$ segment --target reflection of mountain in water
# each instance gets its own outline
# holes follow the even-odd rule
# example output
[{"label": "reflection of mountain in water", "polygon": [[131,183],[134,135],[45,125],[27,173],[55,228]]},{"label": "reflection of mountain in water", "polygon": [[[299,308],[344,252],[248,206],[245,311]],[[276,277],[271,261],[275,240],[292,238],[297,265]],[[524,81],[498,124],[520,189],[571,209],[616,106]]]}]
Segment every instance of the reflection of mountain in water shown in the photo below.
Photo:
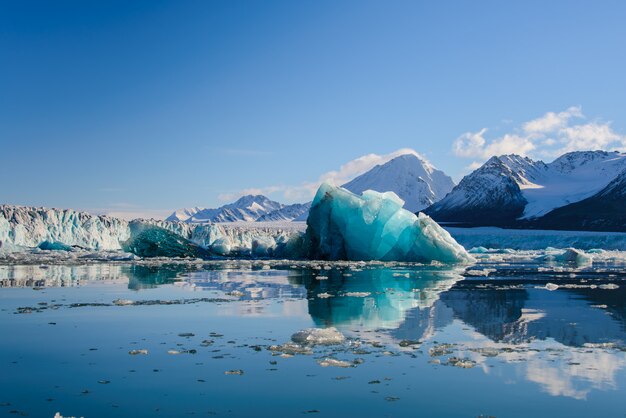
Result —
[{"label": "reflection of mountain in water", "polygon": [[623,344],[626,340],[624,321],[624,302],[626,295],[622,288],[610,290],[598,289],[561,289],[551,292],[547,290],[527,287],[510,289],[481,288],[478,280],[460,282],[441,297],[441,302],[454,311],[454,316],[495,342],[517,343],[528,342],[535,339],[543,340],[551,338],[565,345],[577,347],[589,343],[599,343],[612,342]]}]

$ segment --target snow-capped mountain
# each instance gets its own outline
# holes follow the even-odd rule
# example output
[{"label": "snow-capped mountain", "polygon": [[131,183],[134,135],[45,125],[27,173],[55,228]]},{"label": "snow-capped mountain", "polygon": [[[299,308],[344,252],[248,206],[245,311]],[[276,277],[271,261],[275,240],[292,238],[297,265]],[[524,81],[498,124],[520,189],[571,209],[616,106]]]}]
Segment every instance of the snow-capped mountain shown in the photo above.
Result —
[{"label": "snow-capped mountain", "polygon": [[299,219],[303,217],[305,221],[311,205],[311,202],[307,202],[309,203],[287,205],[277,210],[268,213],[263,215],[256,219],[257,222],[282,221],[290,221]]},{"label": "snow-capped mountain", "polygon": [[626,231],[626,169],[600,191],[592,196],[577,202],[555,209],[537,220],[537,227],[549,227],[555,229],[572,229],[618,231]]},{"label": "snow-capped mountain", "polygon": [[172,221],[180,221],[190,223],[221,222],[249,221],[255,221],[262,216],[284,208],[283,204],[273,201],[262,195],[246,195],[234,202],[214,209],[208,208],[194,208],[177,210],[165,220]]},{"label": "snow-capped mountain", "polygon": [[515,155],[508,155],[493,157],[477,170],[465,177],[445,198],[428,208],[426,212],[437,221],[465,223],[471,225],[510,225],[523,223],[529,226],[551,211],[588,198],[603,190],[626,169],[626,154],[602,151],[585,151],[565,154],[548,164]]},{"label": "snow-capped mountain", "polygon": [[166,220],[169,221],[173,221],[184,222],[206,208],[194,207],[192,208],[184,208],[177,210],[169,216]]},{"label": "snow-capped mountain", "polygon": [[397,157],[384,164],[376,166],[367,172],[355,178],[342,186],[356,194],[360,194],[366,190],[374,190],[380,192],[392,191],[405,201],[404,208],[413,212],[419,211],[442,199],[454,186],[452,179],[441,171],[436,169],[430,162],[414,154],[406,154]]}]

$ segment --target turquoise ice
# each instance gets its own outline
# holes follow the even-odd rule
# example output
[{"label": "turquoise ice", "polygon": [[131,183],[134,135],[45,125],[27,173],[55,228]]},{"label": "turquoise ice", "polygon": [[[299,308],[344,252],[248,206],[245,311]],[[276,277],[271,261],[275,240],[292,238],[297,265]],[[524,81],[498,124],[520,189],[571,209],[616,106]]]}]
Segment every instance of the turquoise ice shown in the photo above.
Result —
[{"label": "turquoise ice", "polygon": [[311,258],[335,260],[362,260],[439,262],[465,262],[473,260],[465,249],[452,238],[450,234],[429,217],[421,213],[416,215],[402,208],[404,202],[393,192],[381,193],[369,190],[360,196],[326,182],[319,187],[314,199],[307,222],[307,239]]}]

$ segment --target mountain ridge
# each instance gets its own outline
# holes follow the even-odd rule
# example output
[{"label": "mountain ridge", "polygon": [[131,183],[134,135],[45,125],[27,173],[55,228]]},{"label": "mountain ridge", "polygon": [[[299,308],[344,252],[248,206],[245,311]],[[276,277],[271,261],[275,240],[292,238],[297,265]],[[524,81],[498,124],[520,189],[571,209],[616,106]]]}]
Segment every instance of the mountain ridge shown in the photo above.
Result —
[{"label": "mountain ridge", "polygon": [[[603,198],[599,194],[626,170],[626,153],[599,151],[579,151],[564,154],[550,163],[546,163],[515,155],[494,156],[479,168],[463,178],[459,184],[443,199],[427,208],[425,212],[439,222],[453,223],[462,226],[491,226],[535,228],[539,227],[564,229],[569,225],[558,220],[552,212],[593,197],[597,203]],[[567,211],[573,222],[575,207]],[[612,185],[614,189],[623,183]],[[596,223],[595,228],[602,227]]]}]

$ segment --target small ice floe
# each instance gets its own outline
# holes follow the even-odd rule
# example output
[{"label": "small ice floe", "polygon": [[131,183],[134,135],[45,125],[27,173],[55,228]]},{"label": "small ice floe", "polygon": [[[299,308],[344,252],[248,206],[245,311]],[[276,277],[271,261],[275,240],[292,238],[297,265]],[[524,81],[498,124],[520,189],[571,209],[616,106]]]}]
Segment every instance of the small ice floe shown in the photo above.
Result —
[{"label": "small ice floe", "polygon": [[547,283],[544,288],[547,290],[552,291],[557,290],[559,287],[559,285],[552,283]]},{"label": "small ice floe", "polygon": [[130,350],[129,353],[131,355],[146,355],[148,354],[148,350],[146,349],[133,349],[135,350]]},{"label": "small ice floe", "polygon": [[315,279],[318,280],[328,280],[328,277],[327,276],[323,276],[319,275],[321,276],[316,276]]},{"label": "small ice floe", "polygon": [[500,354],[500,350],[496,348],[488,347],[481,347],[472,349],[469,350],[480,354],[483,356],[488,357],[495,357]]},{"label": "small ice floe", "polygon": [[404,277],[409,278],[410,276],[410,274],[408,273],[393,273],[393,277]]},{"label": "small ice floe", "polygon": [[[553,261],[565,263],[574,264],[579,267],[591,265],[593,261],[593,256],[581,250],[573,248],[566,248],[562,253],[558,254],[549,254],[545,256],[542,256],[539,258],[548,261]],[[555,249],[548,248],[545,250],[553,250]]]},{"label": "small ice floe", "polygon": [[340,360],[332,358],[323,358],[325,359],[318,360],[318,364],[323,367],[338,367],[345,368],[354,367],[354,365],[348,361]]},{"label": "small ice floe", "polygon": [[134,301],[127,299],[117,299],[113,301],[113,304],[117,306],[126,306],[133,305],[134,303]]},{"label": "small ice floe", "polygon": [[335,296],[326,292],[321,293],[317,294],[317,297],[320,298],[328,298],[333,297]]},{"label": "small ice floe", "polygon": [[401,342],[400,340],[399,346],[404,348],[409,347],[418,347],[421,345],[421,341],[417,340],[402,340]]},{"label": "small ice floe", "polygon": [[331,345],[342,344],[345,340],[345,336],[334,327],[324,329],[320,328],[310,328],[299,331],[295,333],[291,336],[291,340],[297,344],[310,345]]},{"label": "small ice floe", "polygon": [[308,355],[313,353],[310,348],[299,344],[293,343],[286,343],[281,345],[270,345],[269,350],[276,354],[280,353],[289,355],[302,354]]},{"label": "small ice floe", "polygon": [[448,354],[452,354],[452,348],[456,345],[454,344],[443,343],[434,346],[429,349],[429,355],[432,357],[436,357]]},{"label": "small ice floe", "polygon": [[366,297],[370,296],[371,293],[369,292],[346,292],[344,295],[348,297]]},{"label": "small ice floe", "polygon": [[198,350],[194,349],[190,349],[188,350],[168,350],[167,354],[173,355],[186,354],[196,354]]},{"label": "small ice floe", "polygon": [[490,273],[492,273],[496,272],[496,269],[491,269],[485,268],[487,269],[469,269],[465,271],[465,275],[478,277],[481,276],[487,277]]},{"label": "small ice floe", "polygon": [[614,290],[619,288],[619,285],[611,283],[607,284],[603,284],[598,286],[598,288],[606,290]]},{"label": "small ice floe", "polygon": [[237,290],[233,290],[235,291],[228,292],[227,295],[235,297],[241,297],[245,296],[245,293]]},{"label": "small ice floe", "polygon": [[476,362],[472,360],[468,359],[464,359],[455,357],[452,357],[448,359],[447,364],[453,366],[461,368],[471,368],[475,366]]},{"label": "small ice floe", "polygon": [[244,371],[240,369],[237,369],[233,370],[229,370],[224,372],[225,375],[243,375],[244,373]]}]

